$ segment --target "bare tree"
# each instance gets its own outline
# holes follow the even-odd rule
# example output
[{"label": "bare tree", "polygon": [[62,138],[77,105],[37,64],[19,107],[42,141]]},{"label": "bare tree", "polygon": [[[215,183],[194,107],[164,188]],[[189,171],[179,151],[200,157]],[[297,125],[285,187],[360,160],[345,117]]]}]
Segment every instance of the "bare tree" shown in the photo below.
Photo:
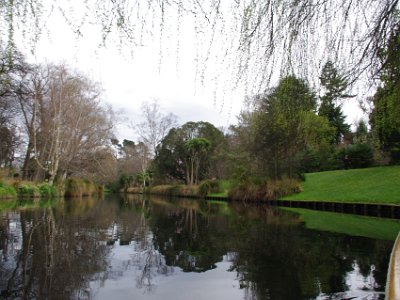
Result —
[{"label": "bare tree", "polygon": [[57,176],[65,177],[83,166],[82,161],[90,153],[96,153],[100,148],[107,147],[112,133],[112,111],[101,104],[101,91],[97,85],[79,73],[69,70],[65,65],[52,65],[39,68],[30,78],[31,86],[30,93],[20,97],[20,105],[29,141],[24,166],[24,170],[29,164],[33,156],[36,166],[36,177],[40,177],[42,173],[46,174],[51,185]]},{"label": "bare tree", "polygon": [[152,158],[155,155],[156,147],[166,135],[172,127],[176,126],[176,122],[177,118],[174,114],[170,113],[166,114],[161,111],[160,106],[157,100],[153,100],[152,102],[143,102],[141,108],[142,117],[142,121],[138,123],[133,125],[133,127],[140,138],[140,141],[144,143],[148,147],[149,154]]},{"label": "bare tree", "polygon": [[0,142],[0,167],[12,167],[17,149],[20,145],[21,140],[18,131],[18,108],[17,101],[14,100],[19,93],[19,87],[20,83],[26,75],[29,70],[29,65],[25,63],[23,56],[18,52],[9,53],[0,46]]}]

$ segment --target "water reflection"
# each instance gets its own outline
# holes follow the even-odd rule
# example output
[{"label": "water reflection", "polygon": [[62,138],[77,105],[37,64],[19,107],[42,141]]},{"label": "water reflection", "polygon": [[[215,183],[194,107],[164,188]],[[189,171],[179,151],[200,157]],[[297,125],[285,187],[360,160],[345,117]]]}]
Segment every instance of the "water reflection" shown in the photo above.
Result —
[{"label": "water reflection", "polygon": [[389,255],[393,242],[349,236],[306,229],[298,215],[281,210],[262,207],[184,200],[167,201],[160,198],[147,199],[137,196],[125,198],[98,200],[90,199],[59,201],[48,208],[2,212],[0,220],[0,282],[1,298],[13,299],[195,299],[339,299],[355,297],[359,299],[382,299]]}]

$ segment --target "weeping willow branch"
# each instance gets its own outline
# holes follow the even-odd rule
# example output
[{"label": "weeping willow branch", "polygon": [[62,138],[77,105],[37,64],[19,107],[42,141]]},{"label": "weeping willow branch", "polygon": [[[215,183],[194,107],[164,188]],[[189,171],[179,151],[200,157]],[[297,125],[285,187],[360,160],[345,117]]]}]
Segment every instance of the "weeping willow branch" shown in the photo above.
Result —
[{"label": "weeping willow branch", "polygon": [[[290,72],[308,79],[315,78],[324,63],[329,60],[335,61],[340,69],[344,71],[351,82],[367,74],[372,79],[380,67],[379,50],[385,47],[390,33],[398,22],[399,0],[393,0],[241,0],[231,1],[209,0],[146,0],[112,0],[106,1],[86,0],[77,5],[75,1],[51,1],[45,5],[44,0],[2,0],[0,4],[0,33],[2,40],[11,43],[13,35],[19,30],[35,44],[46,25],[47,16],[60,11],[66,23],[79,38],[85,38],[87,26],[93,26],[99,30],[101,36],[99,44],[103,46],[107,43],[116,42],[133,50],[144,45],[150,41],[158,41],[160,65],[164,58],[169,38],[177,32],[186,31],[188,23],[197,39],[198,54],[193,60],[197,66],[198,80],[204,83],[206,79],[226,81],[228,76],[233,84],[244,82],[252,89],[264,87],[272,80]],[[174,43],[178,57],[181,45],[179,41]],[[218,67],[219,72],[207,70],[209,65]]]}]

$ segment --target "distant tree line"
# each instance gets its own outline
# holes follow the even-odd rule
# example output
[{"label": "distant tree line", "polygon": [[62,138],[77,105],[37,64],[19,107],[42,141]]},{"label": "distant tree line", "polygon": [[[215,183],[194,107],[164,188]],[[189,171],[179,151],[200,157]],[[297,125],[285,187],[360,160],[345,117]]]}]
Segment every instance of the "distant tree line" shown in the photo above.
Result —
[{"label": "distant tree line", "polygon": [[185,183],[194,186],[204,179],[215,178],[232,178],[243,180],[253,177],[259,177],[276,179],[301,177],[302,173],[345,168],[355,168],[386,164],[398,164],[400,160],[400,99],[399,95],[400,31],[397,25],[392,31],[383,47],[378,49],[380,67],[376,76],[380,83],[376,93],[365,101],[370,103],[369,122],[360,120],[353,130],[346,120],[342,107],[344,101],[352,101],[354,96],[350,92],[350,80],[334,62],[328,59],[319,72],[318,79],[323,92],[319,96],[306,80],[289,71],[276,85],[248,98],[246,107],[240,115],[238,124],[224,132],[207,122],[191,122],[178,126],[174,115],[162,113],[157,102],[142,104],[142,120],[131,125],[139,137],[137,142],[125,139],[120,143],[113,135],[113,111],[103,104],[99,86],[83,75],[64,65],[29,65],[18,52],[0,48],[0,167],[14,169],[21,178],[31,180],[47,180],[51,183],[58,179],[73,175],[105,182],[116,181],[125,188],[133,185],[142,186],[159,183]]},{"label": "distant tree line", "polygon": [[284,177],[299,178],[306,172],[315,172],[327,170],[368,167],[375,165],[398,164],[400,160],[400,101],[398,95],[400,74],[398,74],[399,58],[399,31],[395,30],[391,36],[387,47],[380,50],[381,66],[379,74],[381,85],[372,98],[369,124],[364,120],[359,120],[354,129],[347,123],[342,107],[345,100],[352,101],[353,95],[349,94],[349,82],[332,61],[327,61],[321,70],[319,78],[322,89],[322,95],[317,95],[305,80],[292,75],[282,77],[275,87],[268,89],[263,93],[247,99],[247,108],[240,113],[238,125],[232,126],[228,133],[224,134],[212,125],[205,122],[189,122],[180,127],[171,129],[158,146],[154,160],[151,166],[155,179],[161,182],[185,182],[189,184],[197,184],[200,180],[208,178],[233,178],[244,181],[254,177],[280,179]]}]

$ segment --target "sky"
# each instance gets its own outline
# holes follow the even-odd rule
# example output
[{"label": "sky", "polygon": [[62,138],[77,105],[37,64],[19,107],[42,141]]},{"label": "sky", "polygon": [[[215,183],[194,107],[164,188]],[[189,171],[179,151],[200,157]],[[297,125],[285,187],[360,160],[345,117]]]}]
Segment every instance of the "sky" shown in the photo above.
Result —
[{"label": "sky", "polygon": [[[207,52],[207,48],[193,31],[193,25],[190,19],[182,20],[178,32],[174,32],[173,26],[166,29],[162,38],[156,34],[150,39],[133,48],[115,41],[115,36],[110,36],[105,45],[99,46],[101,39],[98,28],[88,25],[81,30],[83,37],[78,37],[65,22],[59,12],[55,11],[48,17],[46,29],[35,46],[34,55],[29,52],[31,46],[25,45],[22,38],[20,48],[26,50],[28,61],[36,63],[47,62],[56,63],[65,62],[72,68],[79,70],[93,80],[100,83],[104,91],[104,98],[107,103],[111,104],[117,116],[116,136],[120,139],[129,139],[136,140],[137,135],[129,124],[140,122],[140,108],[142,102],[157,99],[163,112],[176,114],[179,125],[189,121],[207,121],[218,127],[227,127],[231,124],[236,124],[246,93],[246,87],[234,85],[228,77],[232,75],[232,69],[222,70],[221,66],[210,58],[206,65],[199,61],[199,51]],[[356,101],[351,100],[344,103],[344,110],[349,124],[353,124],[363,116]],[[202,81],[202,70],[205,70],[205,77]],[[217,46],[220,41],[213,41]]]},{"label": "sky", "polygon": [[[47,22],[47,30],[42,35],[35,47],[34,55],[26,50],[27,60],[33,63],[49,62],[54,63],[66,63],[72,68],[79,70],[93,80],[100,83],[104,93],[103,97],[107,103],[111,104],[118,118],[116,136],[120,139],[136,139],[136,135],[130,124],[140,122],[141,113],[140,108],[142,102],[157,100],[164,114],[172,113],[177,116],[177,122],[181,125],[189,121],[207,121],[218,127],[226,128],[231,124],[236,124],[236,117],[240,112],[245,94],[243,89],[225,88],[218,88],[215,80],[207,80],[203,84],[199,78],[201,71],[196,63],[196,42],[191,30],[181,30],[179,44],[179,52],[177,54],[175,37],[168,37],[163,43],[164,48],[160,54],[159,41],[148,40],[144,45],[131,49],[126,44],[121,47],[110,38],[105,45],[99,46],[99,37],[96,28],[87,28],[82,37],[77,37],[65,23],[56,11],[49,18]],[[31,49],[21,41],[20,49]],[[209,73],[217,70],[208,70]]]}]

